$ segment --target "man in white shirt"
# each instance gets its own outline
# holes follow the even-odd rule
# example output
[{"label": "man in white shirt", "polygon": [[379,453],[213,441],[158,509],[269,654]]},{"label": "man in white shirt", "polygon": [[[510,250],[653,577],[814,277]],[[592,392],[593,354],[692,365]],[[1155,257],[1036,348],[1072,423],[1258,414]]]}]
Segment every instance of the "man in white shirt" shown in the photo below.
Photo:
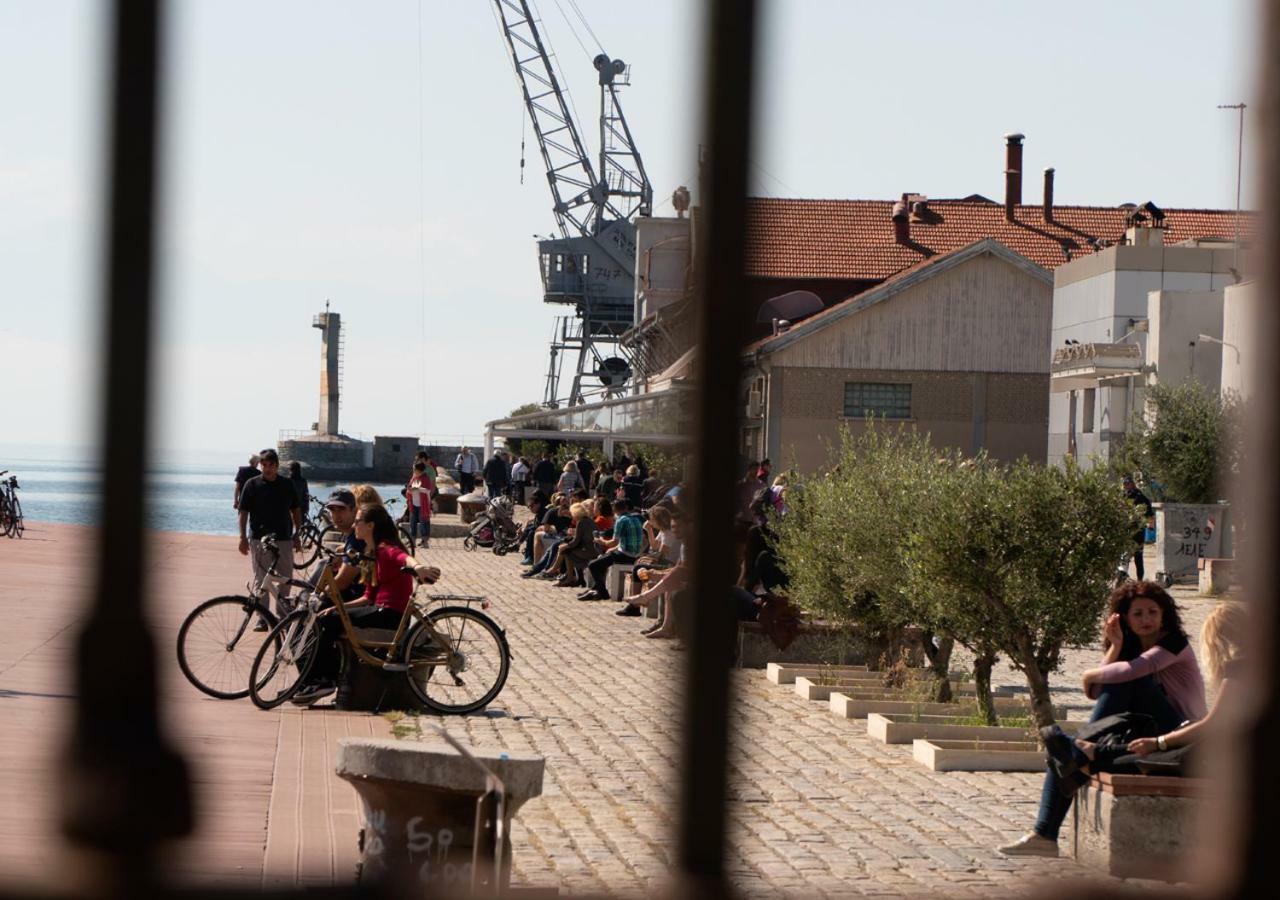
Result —
[{"label": "man in white shirt", "polygon": [[511,470],[511,479],[515,503],[524,504],[526,489],[531,470],[525,458],[519,457]]},{"label": "man in white shirt", "polygon": [[475,487],[475,478],[479,465],[476,456],[464,445],[455,460],[455,467],[459,473],[459,481],[461,490],[464,495],[472,493]]}]

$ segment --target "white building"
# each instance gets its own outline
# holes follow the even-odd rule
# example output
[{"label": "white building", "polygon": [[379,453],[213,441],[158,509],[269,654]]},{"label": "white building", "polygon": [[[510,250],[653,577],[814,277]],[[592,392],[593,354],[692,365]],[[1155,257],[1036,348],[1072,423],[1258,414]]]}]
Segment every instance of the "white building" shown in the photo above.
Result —
[{"label": "white building", "polygon": [[1054,465],[1070,455],[1086,465],[1093,456],[1105,460],[1117,449],[1136,411],[1141,410],[1143,387],[1156,382],[1180,383],[1193,377],[1217,392],[1223,380],[1224,291],[1241,280],[1246,257],[1232,242],[1219,239],[1193,239],[1165,246],[1163,227],[1141,222],[1127,229],[1126,242],[1059,266],[1054,273],[1051,395],[1049,409],[1048,461]]}]

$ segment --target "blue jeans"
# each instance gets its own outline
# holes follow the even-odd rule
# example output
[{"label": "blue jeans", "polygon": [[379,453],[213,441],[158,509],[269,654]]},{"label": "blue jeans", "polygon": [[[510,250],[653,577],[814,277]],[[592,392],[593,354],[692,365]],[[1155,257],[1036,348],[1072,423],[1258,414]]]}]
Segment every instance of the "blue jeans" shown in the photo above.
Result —
[{"label": "blue jeans", "polygon": [[[1132,681],[1102,685],[1089,720],[1093,722],[1105,717],[1127,712],[1148,714],[1154,718],[1160,734],[1176,729],[1185,718],[1175,709],[1152,676],[1146,676]],[[1063,795],[1059,789],[1059,778],[1051,765],[1046,772],[1037,820],[1034,829],[1037,834],[1056,841],[1061,826],[1070,808],[1072,797]]]},{"label": "blue jeans", "polygon": [[544,537],[543,545],[544,551],[542,556],[536,563],[531,571],[534,573],[539,573],[546,569],[553,562],[555,555],[555,551],[559,544],[563,542],[563,538],[558,536],[552,537]]},{"label": "blue jeans", "polygon": [[423,515],[420,507],[415,504],[410,506],[410,530],[415,538],[420,538],[429,537],[430,529],[430,515]]}]

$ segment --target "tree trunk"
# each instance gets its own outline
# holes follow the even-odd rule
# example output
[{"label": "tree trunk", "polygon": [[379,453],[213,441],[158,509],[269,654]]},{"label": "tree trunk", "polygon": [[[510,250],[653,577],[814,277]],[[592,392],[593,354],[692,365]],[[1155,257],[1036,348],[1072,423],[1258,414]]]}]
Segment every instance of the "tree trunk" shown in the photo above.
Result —
[{"label": "tree trunk", "polygon": [[974,670],[975,692],[979,714],[984,718],[985,724],[993,726],[998,724],[991,689],[991,675],[997,655],[993,652],[988,651],[975,655]]},{"label": "tree trunk", "polygon": [[933,702],[951,702],[952,692],[949,680],[949,667],[954,644],[954,638],[939,636],[937,645],[934,644],[934,635],[925,632],[922,643],[927,658],[933,679]]},{"label": "tree trunk", "polygon": [[1047,673],[1040,669],[1030,638],[1022,634],[1016,641],[1019,650],[1018,666],[1023,672],[1030,690],[1032,714],[1037,727],[1046,727],[1056,723],[1051,698]]}]

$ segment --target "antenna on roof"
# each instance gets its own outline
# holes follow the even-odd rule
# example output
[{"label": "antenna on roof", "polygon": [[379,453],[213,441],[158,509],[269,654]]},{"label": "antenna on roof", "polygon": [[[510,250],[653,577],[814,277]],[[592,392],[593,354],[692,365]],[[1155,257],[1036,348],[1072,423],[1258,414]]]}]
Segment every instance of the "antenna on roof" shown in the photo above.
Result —
[{"label": "antenna on roof", "polygon": [[1242,170],[1244,114],[1246,107],[1244,101],[1236,104],[1225,105],[1221,104],[1216,107],[1220,109],[1238,109],[1239,115],[1236,206],[1234,234],[1234,268],[1239,269],[1240,225]]}]

